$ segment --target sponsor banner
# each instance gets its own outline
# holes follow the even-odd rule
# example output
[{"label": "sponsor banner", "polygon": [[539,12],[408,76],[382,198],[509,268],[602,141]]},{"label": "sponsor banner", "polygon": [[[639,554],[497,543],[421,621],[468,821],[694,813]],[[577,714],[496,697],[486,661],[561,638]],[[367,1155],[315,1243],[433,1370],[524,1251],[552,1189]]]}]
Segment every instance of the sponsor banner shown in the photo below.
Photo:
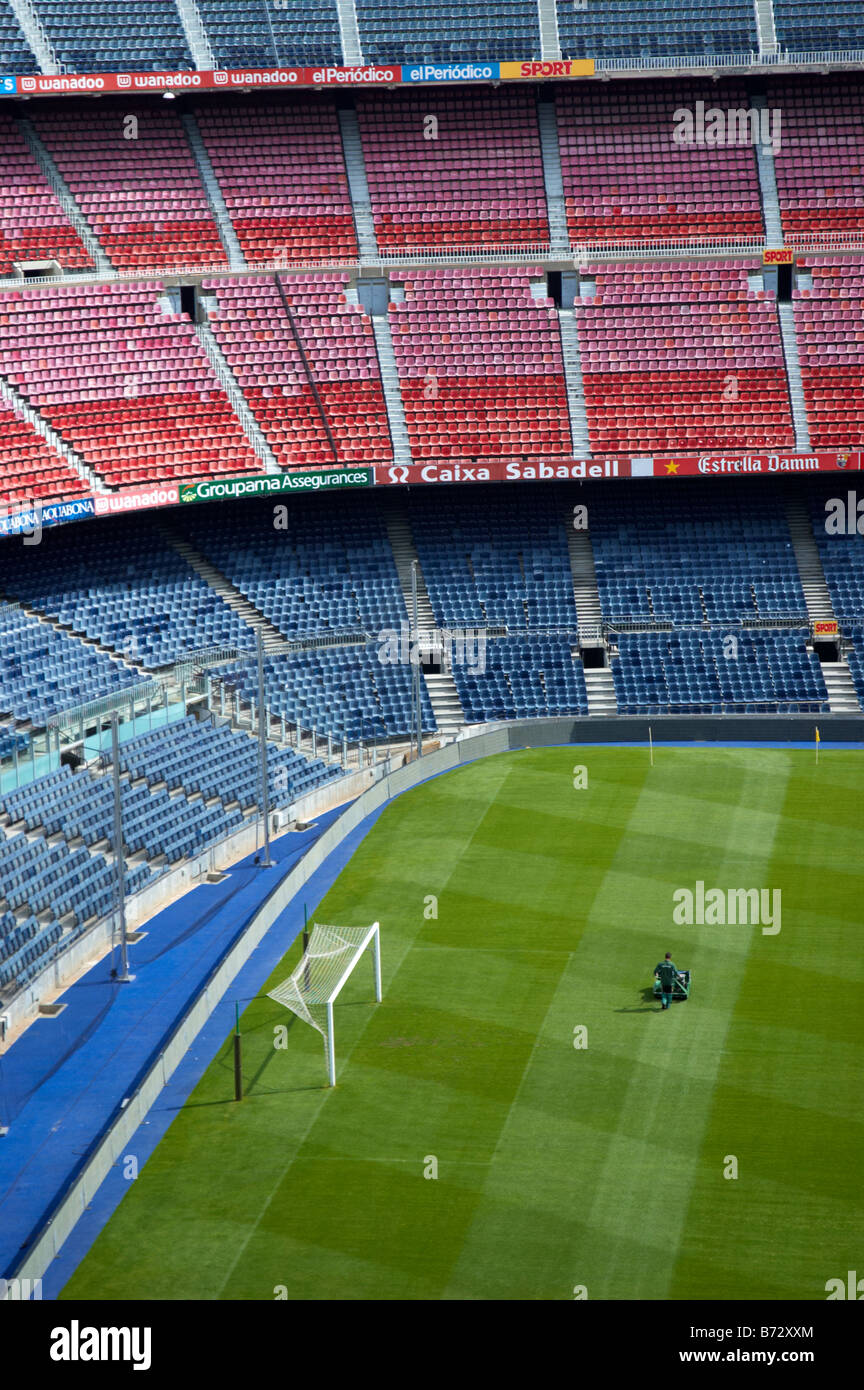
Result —
[{"label": "sponsor banner", "polygon": [[784,248],[778,249],[767,249],[763,251],[763,263],[766,265],[793,265],[795,258],[795,250]]},{"label": "sponsor banner", "polygon": [[839,635],[839,624],[837,620],[816,620],[813,624],[813,635],[819,637],[831,637]]},{"label": "sponsor banner", "polygon": [[696,456],[677,456],[642,461],[652,463],[652,473],[636,475],[657,477],[702,475],[709,476],[762,476],[778,474],[812,474],[846,470],[853,471],[860,468],[862,456],[858,453],[804,454],[757,453],[729,451],[703,454]]},{"label": "sponsor banner", "polygon": [[433,63],[413,65],[402,65],[402,83],[469,82],[491,80],[499,80],[502,65],[496,61],[483,63],[466,61],[459,63]]},{"label": "sponsor banner", "polygon": [[143,93],[169,90],[186,91],[289,88],[307,86],[362,86],[401,83],[401,65],[388,66],[242,69],[210,71],[165,71],[155,72],[30,75],[6,80],[17,82],[18,92],[37,96],[106,93]]},{"label": "sponsor banner", "polygon": [[569,59],[554,61],[535,60],[522,62],[500,62],[500,76],[502,80],[530,80],[583,77],[589,77],[595,75],[595,61],[591,59]]},{"label": "sponsor banner", "polygon": [[371,486],[375,481],[373,468],[338,468],[338,469],[280,475],[264,474],[232,478],[210,479],[178,487],[180,503],[195,503],[216,500],[233,500],[257,496],[276,496],[294,492],[337,491],[351,488]]},{"label": "sponsor banner", "polygon": [[515,80],[561,79],[594,76],[594,60],[572,59],[559,61],[481,62],[470,60],[447,63],[393,64],[357,66],[278,67],[231,69],[208,71],[165,70],[154,72],[120,72],[11,75],[0,78],[0,95],[52,96],[123,93],[140,94],[173,91],[216,91],[248,89],[283,89],[309,87],[357,87]]},{"label": "sponsor banner", "polygon": [[9,515],[0,512],[0,535],[4,536],[35,532],[61,523],[92,518],[95,514],[94,498],[89,496],[70,500],[40,505]]},{"label": "sponsor banner", "polygon": [[409,464],[377,465],[375,471],[377,485],[386,485],[437,483],[441,484],[483,482],[554,481],[614,478],[630,476],[629,461],[616,458],[587,460],[566,459],[552,460],[488,460],[482,463],[459,463],[443,460]]},{"label": "sponsor banner", "polygon": [[170,483],[127,489],[111,494],[95,495],[93,499],[97,516],[126,513],[132,511],[156,508],[163,506],[176,505],[179,501],[179,488],[177,484]]}]

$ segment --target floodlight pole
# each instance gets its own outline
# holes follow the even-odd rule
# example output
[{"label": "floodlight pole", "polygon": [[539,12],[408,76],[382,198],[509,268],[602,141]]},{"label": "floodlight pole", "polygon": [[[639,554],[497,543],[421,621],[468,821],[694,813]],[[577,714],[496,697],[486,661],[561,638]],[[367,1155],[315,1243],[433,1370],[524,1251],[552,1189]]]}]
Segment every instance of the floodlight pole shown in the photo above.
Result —
[{"label": "floodlight pole", "polygon": [[261,867],[270,867],[272,862],[270,856],[269,802],[267,728],[268,719],[265,698],[263,663],[263,634],[259,627],[256,636],[258,693],[258,711],[261,781],[261,799],[264,829],[264,855]]},{"label": "floodlight pole", "polygon": [[128,969],[128,954],[127,931],[125,908],[125,863],[123,847],[122,815],[119,758],[119,715],[115,708],[111,716],[112,760],[112,775],[114,799],[114,820],[113,843],[115,862],[117,898],[117,904],[120,932],[121,966],[120,973],[115,977],[118,982],[130,982],[132,978]]}]

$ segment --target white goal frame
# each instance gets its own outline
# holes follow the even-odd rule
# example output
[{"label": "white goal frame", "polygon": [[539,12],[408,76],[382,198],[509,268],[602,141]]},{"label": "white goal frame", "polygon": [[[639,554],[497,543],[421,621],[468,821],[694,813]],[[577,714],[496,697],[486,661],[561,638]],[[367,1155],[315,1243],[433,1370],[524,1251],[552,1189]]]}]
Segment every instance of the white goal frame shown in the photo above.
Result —
[{"label": "white goal frame", "polygon": [[315,923],[305,952],[294,973],[282,984],[267,995],[287,1007],[320,1032],[324,1038],[329,1086],[336,1086],[334,1020],[334,1005],[345,984],[369,946],[373,944],[373,972],[376,1003],[382,1002],[380,935],[380,923],[376,921],[363,931],[362,936],[354,943],[345,943],[353,946],[352,956],[325,996],[314,1001],[319,1005],[324,1004],[326,1013],[326,1026],[322,1027],[314,1018],[304,1003],[303,992],[297,983],[305,976],[308,984],[309,959],[317,929],[337,933],[341,930],[356,932],[356,928],[329,927]]}]

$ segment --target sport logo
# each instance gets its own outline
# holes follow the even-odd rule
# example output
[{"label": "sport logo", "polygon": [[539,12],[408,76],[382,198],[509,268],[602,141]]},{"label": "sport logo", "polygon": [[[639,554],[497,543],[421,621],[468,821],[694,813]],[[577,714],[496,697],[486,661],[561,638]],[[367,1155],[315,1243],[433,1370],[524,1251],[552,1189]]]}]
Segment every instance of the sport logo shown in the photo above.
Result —
[{"label": "sport logo", "polygon": [[149,1370],[151,1363],[151,1328],[145,1328],[81,1326],[77,1320],[72,1320],[70,1327],[54,1327],[51,1332],[50,1358],[55,1361],[116,1361],[132,1362],[134,1370]]}]

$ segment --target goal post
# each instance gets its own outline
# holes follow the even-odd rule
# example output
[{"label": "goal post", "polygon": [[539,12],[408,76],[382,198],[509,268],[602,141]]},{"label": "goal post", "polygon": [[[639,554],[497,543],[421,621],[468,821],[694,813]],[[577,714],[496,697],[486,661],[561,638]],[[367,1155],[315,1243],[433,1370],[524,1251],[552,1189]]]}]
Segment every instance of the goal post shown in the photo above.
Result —
[{"label": "goal post", "polygon": [[315,924],[300,962],[288,979],[268,993],[268,997],[283,1005],[322,1034],[324,1040],[329,1085],[334,1087],[336,1079],[335,1064],[334,1005],[341,991],[368,947],[373,946],[373,975],[376,1003],[382,1000],[379,922],[366,927],[356,928]]}]

